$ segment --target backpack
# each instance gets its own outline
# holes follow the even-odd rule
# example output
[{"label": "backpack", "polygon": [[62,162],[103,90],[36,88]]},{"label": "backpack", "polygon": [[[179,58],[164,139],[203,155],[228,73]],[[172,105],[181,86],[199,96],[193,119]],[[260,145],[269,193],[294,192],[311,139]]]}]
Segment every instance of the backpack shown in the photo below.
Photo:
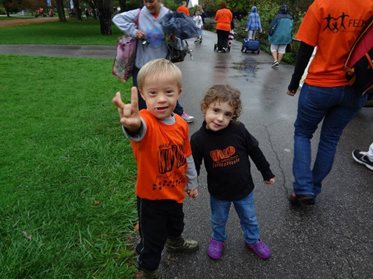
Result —
[{"label": "backpack", "polygon": [[174,38],[176,39],[172,41],[167,44],[168,48],[168,53],[166,57],[166,59],[167,59],[174,63],[180,62],[184,61],[186,55],[189,54],[192,59],[192,51],[189,47],[188,43],[186,40],[182,40],[179,38]]},{"label": "backpack", "polygon": [[359,35],[351,48],[344,66],[346,78],[349,80],[350,85],[352,85],[361,96],[369,92],[371,94],[373,91],[373,16],[367,22],[361,33]]}]

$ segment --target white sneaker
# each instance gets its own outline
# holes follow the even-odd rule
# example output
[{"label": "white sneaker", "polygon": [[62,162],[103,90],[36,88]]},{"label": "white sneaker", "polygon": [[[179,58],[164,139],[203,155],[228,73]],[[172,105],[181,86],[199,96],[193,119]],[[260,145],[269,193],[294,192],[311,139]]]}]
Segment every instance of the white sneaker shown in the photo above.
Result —
[{"label": "white sneaker", "polygon": [[194,120],[194,116],[189,115],[189,114],[184,111],[181,116],[187,123],[192,123]]}]

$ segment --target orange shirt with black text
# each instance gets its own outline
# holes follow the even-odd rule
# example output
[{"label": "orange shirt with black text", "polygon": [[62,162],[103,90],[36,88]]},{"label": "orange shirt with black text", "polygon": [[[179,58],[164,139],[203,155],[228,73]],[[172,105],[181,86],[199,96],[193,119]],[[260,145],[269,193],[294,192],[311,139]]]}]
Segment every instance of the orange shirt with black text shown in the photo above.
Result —
[{"label": "orange shirt with black text", "polygon": [[185,197],[185,189],[187,182],[186,172],[187,166],[186,158],[191,155],[191,148],[189,140],[189,129],[188,125],[180,116],[175,114],[175,123],[171,125],[166,124],[156,119],[151,113],[146,110],[141,110],[140,115],[146,124],[146,133],[141,141],[131,141],[131,143],[137,164],[137,170],[136,193],[138,197],[151,200],[174,200],[179,203],[182,203]]},{"label": "orange shirt with black text", "polygon": [[343,67],[354,41],[357,37],[365,23],[373,13],[373,0],[368,0],[348,1],[315,0],[309,8],[297,33],[296,38],[307,44],[318,47],[316,53],[310,65],[305,82],[310,85],[324,87],[329,87],[344,86],[348,84]]}]

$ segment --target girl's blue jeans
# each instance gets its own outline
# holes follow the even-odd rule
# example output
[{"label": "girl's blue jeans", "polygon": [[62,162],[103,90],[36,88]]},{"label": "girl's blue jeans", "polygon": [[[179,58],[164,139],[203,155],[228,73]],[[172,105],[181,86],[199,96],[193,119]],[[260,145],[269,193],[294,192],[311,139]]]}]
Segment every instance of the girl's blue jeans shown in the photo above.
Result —
[{"label": "girl's blue jeans", "polygon": [[[327,176],[332,167],[336,151],[336,148],[343,130],[360,109],[367,102],[367,96],[359,96],[351,86],[331,87],[318,87],[305,84],[301,90],[298,103],[298,111],[296,120],[294,125],[295,129],[294,136],[294,152],[293,169],[294,181],[293,185],[295,194],[315,197],[320,193],[323,179]],[[312,168],[311,167],[311,140],[316,129],[322,120],[320,136],[316,158]]]},{"label": "girl's blue jeans", "polygon": [[233,203],[240,220],[240,224],[244,234],[244,238],[246,243],[251,244],[256,243],[259,239],[259,228],[256,217],[254,202],[253,191],[248,196],[240,200],[234,201],[227,201],[219,200],[210,195],[211,218],[212,232],[212,239],[219,241],[225,241],[227,238],[226,229],[225,229],[228,218],[231,205]]}]

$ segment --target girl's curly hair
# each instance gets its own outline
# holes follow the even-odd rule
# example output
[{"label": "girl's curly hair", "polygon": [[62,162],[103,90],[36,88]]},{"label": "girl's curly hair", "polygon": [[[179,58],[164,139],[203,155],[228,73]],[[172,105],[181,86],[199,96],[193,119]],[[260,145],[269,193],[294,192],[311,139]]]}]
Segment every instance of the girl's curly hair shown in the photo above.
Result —
[{"label": "girl's curly hair", "polygon": [[242,109],[242,106],[240,96],[240,91],[234,88],[229,85],[214,85],[209,88],[201,102],[201,109],[203,113],[205,113],[210,104],[216,102],[228,102],[229,105],[233,107],[233,115],[232,119],[235,120],[239,117]]}]

